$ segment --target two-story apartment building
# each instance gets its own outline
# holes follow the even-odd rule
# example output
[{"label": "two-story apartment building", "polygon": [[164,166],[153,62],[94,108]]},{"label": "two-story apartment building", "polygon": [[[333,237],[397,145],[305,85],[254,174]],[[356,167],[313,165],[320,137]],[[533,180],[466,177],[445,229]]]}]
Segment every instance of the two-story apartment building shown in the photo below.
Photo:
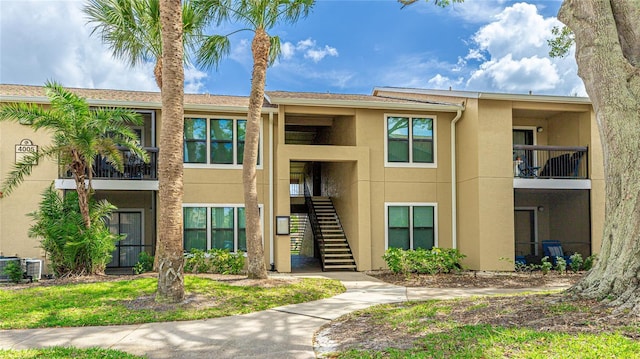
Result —
[{"label": "two-story apartment building", "polygon": [[[277,271],[289,273],[300,243],[292,244],[293,234],[308,226],[303,253],[320,257],[324,268],[368,270],[384,268],[383,253],[389,247],[413,248],[456,247],[466,256],[466,267],[479,270],[513,270],[513,260],[535,260],[543,255],[543,240],[559,240],[565,252],[578,252],[585,256],[598,252],[604,211],[604,184],[600,142],[591,103],[585,98],[388,88],[376,88],[371,95],[346,95],[313,93],[267,92],[263,109],[257,183],[262,216],[265,259]],[[185,95],[184,174],[184,248],[244,250],[246,246],[241,171],[248,97],[205,95]],[[138,110],[144,118],[144,126],[137,128],[141,142],[151,154],[151,163],[144,164],[123,149],[127,167],[121,174],[99,159],[94,165],[94,186],[97,198],[106,198],[120,209],[110,220],[112,231],[128,235],[118,245],[110,267],[132,267],[141,251],[152,252],[155,244],[157,217],[157,143],[162,126],[160,93],[104,90],[73,89],[95,106],[120,106]],[[36,209],[42,190],[53,181],[59,190],[72,190],[74,184],[51,163],[42,163],[11,196],[0,200],[0,254],[42,258],[38,240],[26,236],[31,219],[25,215]],[[15,161],[19,144],[44,145],[48,140],[46,133],[33,133],[27,126],[0,122],[0,172],[4,177]],[[0,84],[0,102],[28,102],[48,105],[42,87]],[[309,225],[289,224],[289,218],[307,217]]]}]

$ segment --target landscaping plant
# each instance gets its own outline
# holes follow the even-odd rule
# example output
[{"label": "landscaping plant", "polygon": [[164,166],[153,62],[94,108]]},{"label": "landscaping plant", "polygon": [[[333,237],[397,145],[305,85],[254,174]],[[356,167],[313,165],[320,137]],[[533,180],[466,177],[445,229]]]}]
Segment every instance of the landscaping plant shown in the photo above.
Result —
[{"label": "landscaping plant", "polygon": [[92,224],[90,228],[85,227],[83,218],[78,205],[77,192],[69,192],[63,197],[52,185],[43,192],[42,197],[38,210],[30,214],[35,222],[29,230],[29,236],[42,238],[41,245],[50,261],[52,270],[57,277],[103,273],[107,263],[111,260],[112,253],[115,248],[115,243],[124,237],[112,234],[104,221],[117,208],[106,201],[97,202],[90,199],[89,210]]},{"label": "landscaping plant", "polygon": [[21,265],[14,262],[10,262],[5,266],[4,270],[4,274],[6,274],[13,283],[20,283],[22,282],[24,273]]},{"label": "landscaping plant", "polygon": [[543,275],[547,275],[552,268],[553,266],[551,262],[549,262],[549,258],[548,256],[544,256],[541,260],[540,268],[542,272]]},{"label": "landscaping plant", "polygon": [[567,266],[566,260],[562,257],[558,256],[556,258],[556,264],[555,268],[560,274],[564,274],[566,272]]},{"label": "landscaping plant", "polygon": [[574,254],[570,256],[570,265],[571,270],[575,273],[582,269],[584,262],[582,256],[578,253],[574,253]]},{"label": "landscaping plant", "polygon": [[137,263],[134,265],[133,270],[134,274],[138,275],[143,273],[153,271],[154,256],[151,255],[143,251],[139,254],[139,258]]},{"label": "landscaping plant", "polygon": [[415,250],[404,250],[397,248],[389,248],[385,253],[383,257],[388,267],[393,273],[400,274],[408,274],[412,273],[425,274],[447,273],[462,270],[461,260],[466,257],[456,249],[447,249],[435,247],[429,250],[420,248]]}]

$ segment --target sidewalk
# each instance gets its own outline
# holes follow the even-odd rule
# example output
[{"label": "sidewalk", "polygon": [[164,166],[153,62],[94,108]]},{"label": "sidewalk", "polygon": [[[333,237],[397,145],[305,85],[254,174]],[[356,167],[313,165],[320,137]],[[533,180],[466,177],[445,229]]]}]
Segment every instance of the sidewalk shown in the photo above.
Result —
[{"label": "sidewalk", "polygon": [[[409,288],[388,284],[359,272],[324,272],[298,276],[331,278],[340,280],[348,288],[346,292],[331,298],[305,303],[284,306],[250,314],[194,321],[154,323],[136,325],[14,330],[0,330],[0,349],[20,349],[55,346],[96,347],[116,349],[139,355],[145,355],[149,358],[246,358],[274,359],[289,358],[314,358],[313,335],[323,325],[345,314],[377,304],[426,299],[443,299],[456,297],[520,292],[524,290],[480,289],[472,290],[450,289]],[[331,343],[322,343],[325,347]]]}]

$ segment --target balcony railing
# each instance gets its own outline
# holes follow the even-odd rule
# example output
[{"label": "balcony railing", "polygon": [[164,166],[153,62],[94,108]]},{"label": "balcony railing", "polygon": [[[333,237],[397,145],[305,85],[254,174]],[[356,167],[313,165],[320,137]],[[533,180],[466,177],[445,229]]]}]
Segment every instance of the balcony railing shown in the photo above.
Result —
[{"label": "balcony railing", "polygon": [[[123,156],[124,167],[122,172],[119,171],[102,157],[97,158],[93,165],[93,179],[106,180],[157,180],[157,160],[158,148],[152,147],[146,147],[142,148],[149,154],[149,162],[145,163],[137,156],[124,147],[118,147]],[[71,173],[63,173],[61,178],[71,178]]]},{"label": "balcony railing", "polygon": [[549,179],[553,178],[562,179],[588,179],[588,148],[583,146],[571,147],[557,146],[513,145],[513,161],[514,177],[523,178],[540,178]]}]

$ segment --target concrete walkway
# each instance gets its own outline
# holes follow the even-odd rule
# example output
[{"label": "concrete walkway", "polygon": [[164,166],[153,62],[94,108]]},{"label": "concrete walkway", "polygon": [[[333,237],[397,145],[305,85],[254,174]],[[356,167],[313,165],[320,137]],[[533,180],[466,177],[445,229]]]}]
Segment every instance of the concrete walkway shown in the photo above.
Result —
[{"label": "concrete walkway", "polygon": [[466,296],[520,292],[524,290],[484,289],[446,289],[408,288],[387,284],[362,273],[352,272],[326,272],[297,276],[331,278],[340,280],[348,288],[346,292],[331,298],[305,303],[284,306],[250,314],[196,321],[169,322],[134,325],[17,330],[0,330],[0,349],[20,349],[55,346],[96,347],[116,349],[153,358],[257,358],[272,359],[295,358],[316,358],[312,342],[314,333],[323,325],[345,314],[377,304],[399,302],[409,300],[442,299]]}]

